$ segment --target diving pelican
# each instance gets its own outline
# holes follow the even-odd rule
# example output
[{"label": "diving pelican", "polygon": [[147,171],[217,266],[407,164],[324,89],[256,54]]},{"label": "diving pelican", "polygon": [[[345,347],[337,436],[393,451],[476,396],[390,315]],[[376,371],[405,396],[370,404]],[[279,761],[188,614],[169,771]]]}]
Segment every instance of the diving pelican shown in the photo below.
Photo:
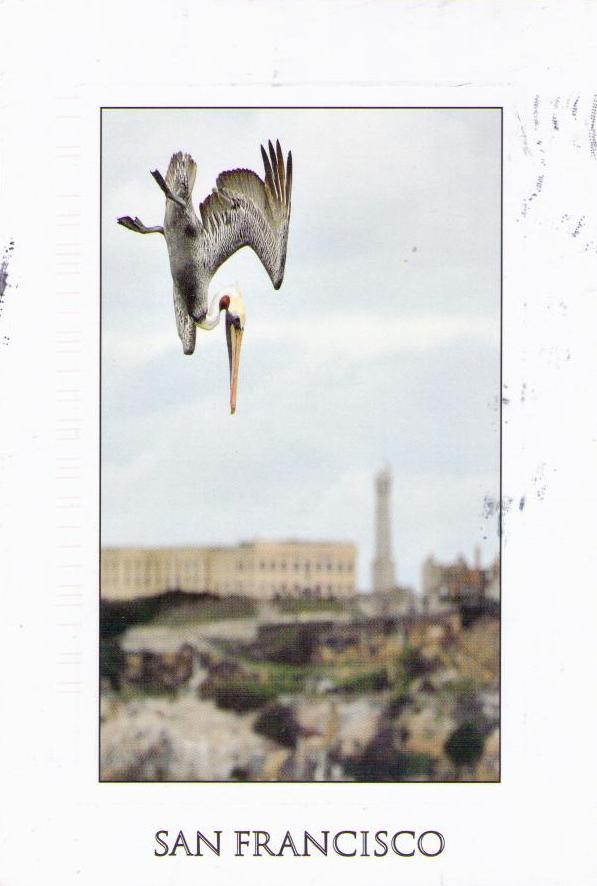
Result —
[{"label": "diving pelican", "polygon": [[230,411],[235,412],[240,351],[245,321],[244,301],[237,286],[228,286],[208,300],[208,291],[212,277],[223,263],[243,246],[250,246],[263,264],[276,290],[280,288],[284,275],[291,201],[292,175],[292,153],[288,153],[286,164],[278,140],[275,148],[269,141],[269,154],[261,147],[265,176],[263,181],[253,170],[236,169],[219,173],[213,190],[200,205],[200,219],[193,208],[192,195],[196,174],[196,163],[189,154],[180,152],[173,154],[164,180],[158,169],[150,172],[166,197],[164,226],[147,227],[136,217],[124,216],[117,219],[118,223],[140,234],[161,233],[166,239],[172,278],[175,318],[184,353],[190,355],[195,351],[196,327],[209,330],[218,326],[221,312],[225,312],[226,335],[230,374]]}]

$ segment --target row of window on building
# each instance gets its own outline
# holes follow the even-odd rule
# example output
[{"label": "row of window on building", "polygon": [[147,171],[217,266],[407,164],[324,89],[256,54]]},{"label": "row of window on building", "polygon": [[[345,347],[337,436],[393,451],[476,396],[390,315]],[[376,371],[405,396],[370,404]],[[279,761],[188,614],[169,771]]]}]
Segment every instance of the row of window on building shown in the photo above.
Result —
[{"label": "row of window on building", "polygon": [[[297,572],[302,569],[307,572],[312,571],[323,571],[352,572],[353,568],[352,564],[339,562],[334,565],[330,562],[318,562],[313,563],[308,561],[301,563],[295,561],[292,565],[292,570]],[[259,561],[259,571],[274,571],[278,569],[285,571],[289,568],[289,564],[285,561],[278,563],[270,560],[269,564],[265,561]],[[243,571],[246,565],[250,570],[253,564],[244,564],[241,560],[237,564],[237,571]]]},{"label": "row of window on building", "polygon": [[[127,581],[133,577],[150,576],[163,571],[150,560],[141,559],[134,561],[126,561],[122,564],[118,563],[107,563],[107,568],[113,577],[121,572]],[[352,573],[353,567],[351,563],[337,563],[335,566],[329,562],[325,564],[318,562],[314,564],[307,562],[302,565],[305,572],[313,571],[342,572]],[[200,568],[195,560],[179,562],[177,572],[197,579],[206,571]],[[282,572],[288,570],[288,564],[283,560],[279,565],[274,562],[267,563],[262,560],[259,564],[259,571],[274,571],[279,568]],[[236,565],[236,572],[251,571],[251,564],[244,564],[239,561]],[[300,572],[301,564],[295,562],[292,567],[295,572]],[[226,572],[230,574],[233,570],[229,568]],[[172,572],[170,568],[165,572]]]},{"label": "row of window on building", "polygon": [[311,595],[316,596],[338,594],[349,594],[353,588],[352,583],[317,584],[312,587],[307,587],[297,583],[292,584],[280,583],[259,583],[255,586],[253,582],[226,582],[216,584],[213,589],[215,593],[234,594],[250,593],[256,588],[260,594],[281,595]]}]

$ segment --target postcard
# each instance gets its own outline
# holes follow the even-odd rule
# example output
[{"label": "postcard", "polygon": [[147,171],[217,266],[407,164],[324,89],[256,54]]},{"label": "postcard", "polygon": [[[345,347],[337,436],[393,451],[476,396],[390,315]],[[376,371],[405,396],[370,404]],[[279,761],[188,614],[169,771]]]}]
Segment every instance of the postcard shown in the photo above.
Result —
[{"label": "postcard", "polygon": [[0,264],[0,502],[3,644],[0,884],[118,884],[318,882],[327,876],[418,884],[590,883],[596,874],[591,845],[594,714],[591,699],[593,598],[587,573],[594,547],[594,329],[596,101],[585,73],[593,14],[577,2],[564,22],[560,7],[354,4],[289,6],[235,3],[112,8],[103,14],[68,3],[48,12],[8,5],[8,25],[31,42],[27,57],[7,48],[2,89]]},{"label": "postcard", "polygon": [[[499,537],[501,237],[501,109],[116,109],[102,110],[102,221],[101,778],[122,781],[412,781],[499,781]],[[192,144],[195,132],[210,132],[214,158],[220,144],[229,146],[216,186],[195,209],[193,190],[202,168],[189,153],[173,153],[164,176],[157,170],[134,187],[138,163],[130,144],[158,157],[175,130],[180,143]],[[251,146],[266,128],[280,136],[261,145],[262,177],[249,168],[248,151],[233,168],[239,137]],[[164,225],[147,224],[146,213],[165,202]],[[123,195],[145,205],[138,215],[124,215]],[[301,159],[314,173],[308,187],[300,187]],[[172,286],[174,308],[161,293]]]}]

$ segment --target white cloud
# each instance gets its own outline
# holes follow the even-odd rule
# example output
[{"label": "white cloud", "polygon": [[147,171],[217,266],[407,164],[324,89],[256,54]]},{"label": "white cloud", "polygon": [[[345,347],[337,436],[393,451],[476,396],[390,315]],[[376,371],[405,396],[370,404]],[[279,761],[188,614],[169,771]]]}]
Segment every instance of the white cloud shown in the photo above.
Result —
[{"label": "white cloud", "polygon": [[278,343],[282,340],[286,346],[305,349],[310,357],[318,356],[322,359],[369,360],[405,352],[422,351],[458,344],[479,344],[495,348],[499,335],[494,318],[483,316],[433,314],[384,316],[384,310],[382,305],[375,311],[342,313],[339,309],[320,314],[314,319],[303,317],[281,327],[280,322],[262,316],[258,326],[249,328],[256,341],[266,343]]},{"label": "white cloud", "polygon": [[103,348],[106,362],[112,362],[117,364],[123,369],[139,368],[148,362],[158,359],[169,353],[174,357],[180,355],[181,351],[173,317],[172,322],[172,328],[168,330],[143,329],[117,330],[113,331],[103,336]]}]

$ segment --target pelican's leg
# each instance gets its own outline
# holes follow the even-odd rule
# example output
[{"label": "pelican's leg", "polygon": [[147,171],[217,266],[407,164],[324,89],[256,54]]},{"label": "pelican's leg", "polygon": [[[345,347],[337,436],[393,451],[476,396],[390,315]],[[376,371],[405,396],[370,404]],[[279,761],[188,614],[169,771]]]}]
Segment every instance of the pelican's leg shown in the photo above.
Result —
[{"label": "pelican's leg", "polygon": [[186,208],[186,204],[183,199],[175,194],[167,184],[161,174],[157,169],[150,172],[164,193],[167,199],[170,199],[182,208]]},{"label": "pelican's leg", "polygon": [[133,219],[129,216],[117,218],[118,223],[131,230],[141,234],[158,233],[164,234],[164,230],[162,226],[146,227],[137,216]]}]

